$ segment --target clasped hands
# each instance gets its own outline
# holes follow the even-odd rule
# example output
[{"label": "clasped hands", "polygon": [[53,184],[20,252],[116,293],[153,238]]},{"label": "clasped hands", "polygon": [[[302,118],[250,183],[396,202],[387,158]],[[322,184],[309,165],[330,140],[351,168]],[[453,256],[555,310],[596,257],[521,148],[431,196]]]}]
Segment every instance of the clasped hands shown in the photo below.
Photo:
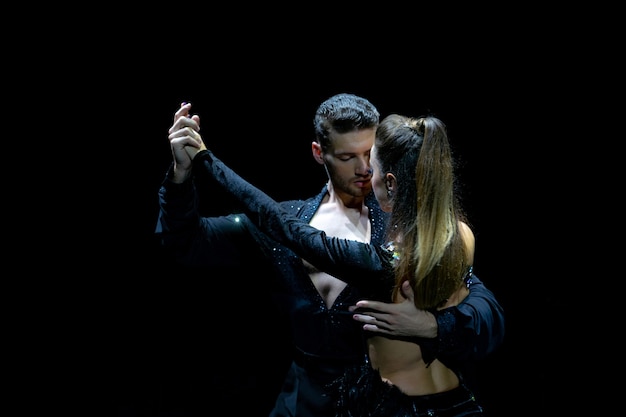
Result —
[{"label": "clasped hands", "polygon": [[207,149],[199,132],[200,128],[200,119],[198,115],[190,115],[191,104],[183,102],[181,106],[174,116],[174,122],[172,126],[169,130],[169,139],[175,163],[184,169],[191,169],[192,161],[196,154],[202,150]]}]

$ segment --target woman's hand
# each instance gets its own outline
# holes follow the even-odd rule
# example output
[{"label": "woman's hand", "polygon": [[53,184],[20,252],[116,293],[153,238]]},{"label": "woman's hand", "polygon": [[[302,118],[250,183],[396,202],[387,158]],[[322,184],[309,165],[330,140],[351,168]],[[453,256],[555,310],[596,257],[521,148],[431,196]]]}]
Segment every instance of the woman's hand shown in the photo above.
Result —
[{"label": "woman's hand", "polygon": [[169,130],[169,137],[170,145],[174,162],[174,175],[172,180],[179,183],[187,179],[191,172],[193,159],[199,151],[206,149],[206,147],[199,132],[200,128],[200,119],[198,115],[190,115],[191,104],[183,102],[181,106],[174,116],[174,122],[172,126]]}]

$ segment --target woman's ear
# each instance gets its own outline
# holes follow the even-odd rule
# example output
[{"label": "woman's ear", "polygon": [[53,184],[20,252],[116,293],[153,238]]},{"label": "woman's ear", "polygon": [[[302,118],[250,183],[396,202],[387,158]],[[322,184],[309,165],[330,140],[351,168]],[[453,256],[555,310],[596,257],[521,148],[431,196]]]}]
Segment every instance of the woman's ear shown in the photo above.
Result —
[{"label": "woman's ear", "polygon": [[311,146],[313,157],[319,164],[324,164],[321,145],[317,142],[313,141]]},{"label": "woman's ear", "polygon": [[393,200],[396,192],[397,192],[397,188],[396,185],[397,185],[395,176],[391,173],[387,173],[386,175],[385,173],[385,182],[387,197],[389,201]]},{"label": "woman's ear", "polygon": [[396,179],[393,173],[387,173],[385,176],[385,183],[387,190],[388,195],[393,195],[393,194],[396,190]]}]

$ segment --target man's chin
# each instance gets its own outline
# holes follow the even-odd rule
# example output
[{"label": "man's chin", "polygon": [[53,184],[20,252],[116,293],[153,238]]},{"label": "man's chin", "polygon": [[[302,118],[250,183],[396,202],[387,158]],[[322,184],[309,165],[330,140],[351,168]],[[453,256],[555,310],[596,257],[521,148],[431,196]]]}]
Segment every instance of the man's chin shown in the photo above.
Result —
[{"label": "man's chin", "polygon": [[363,188],[355,187],[353,190],[352,194],[354,197],[363,198],[367,196],[372,190],[371,187],[367,187]]}]

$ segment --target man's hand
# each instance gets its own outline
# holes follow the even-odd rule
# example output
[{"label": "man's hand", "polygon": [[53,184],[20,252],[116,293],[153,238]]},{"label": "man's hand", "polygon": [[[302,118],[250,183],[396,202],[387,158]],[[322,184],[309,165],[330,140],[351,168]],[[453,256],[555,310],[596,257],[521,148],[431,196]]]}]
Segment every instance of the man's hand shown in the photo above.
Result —
[{"label": "man's hand", "polygon": [[200,118],[196,115],[190,116],[189,112],[191,107],[191,103],[182,103],[180,109],[174,114],[174,122],[169,131],[168,137],[174,161],[174,175],[172,179],[175,182],[183,182],[190,174],[192,166],[193,157],[200,151],[206,148],[199,133],[200,127]]},{"label": "man's hand", "polygon": [[[393,336],[408,337],[418,337],[433,338],[437,337],[437,322],[435,316],[431,313],[425,310],[421,310],[416,307],[414,303],[414,293],[408,281],[404,281],[402,288],[402,292],[406,299],[400,303],[387,303],[375,301],[363,300],[357,302],[355,306],[350,306],[350,311],[355,312],[353,318],[358,321],[364,323],[363,328],[365,330]],[[368,311],[361,311],[363,309]]]}]

